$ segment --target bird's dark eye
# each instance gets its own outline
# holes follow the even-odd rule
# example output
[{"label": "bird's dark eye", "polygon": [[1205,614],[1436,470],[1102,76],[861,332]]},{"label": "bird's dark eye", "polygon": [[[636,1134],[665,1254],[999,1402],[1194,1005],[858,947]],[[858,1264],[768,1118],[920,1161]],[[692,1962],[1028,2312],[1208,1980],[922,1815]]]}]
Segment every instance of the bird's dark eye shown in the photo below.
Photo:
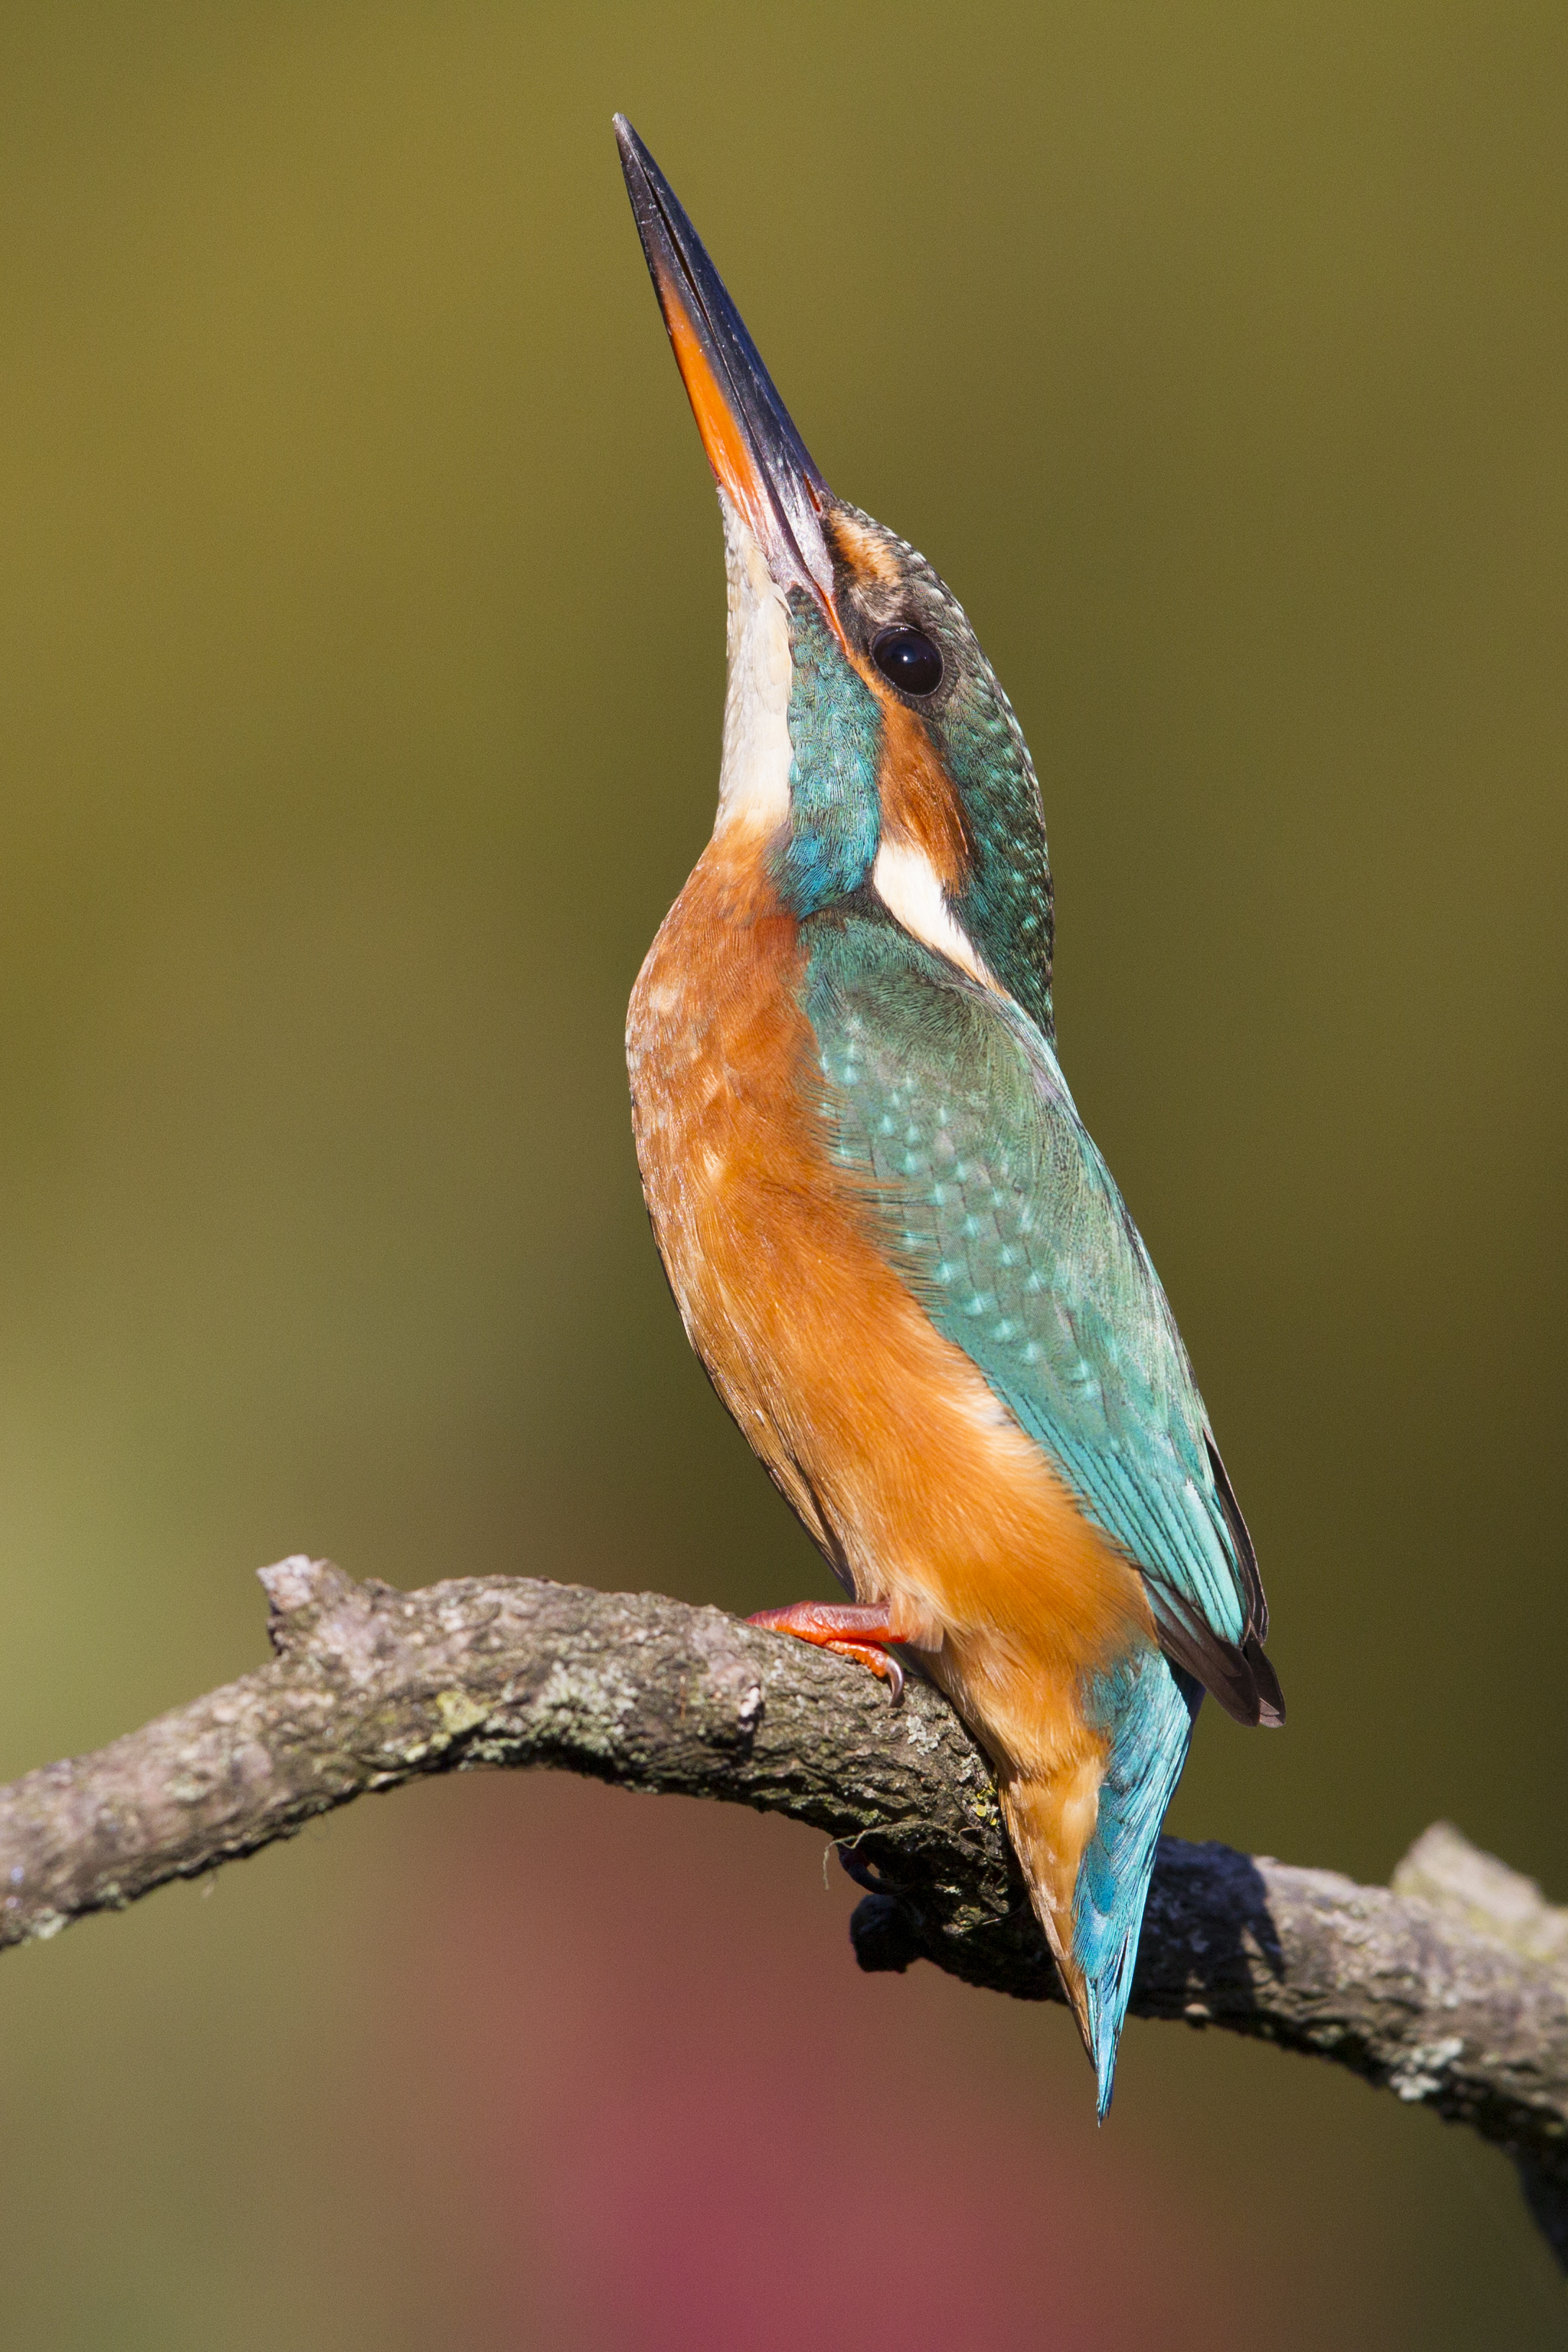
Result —
[{"label": "bird's dark eye", "polygon": [[871,650],[874,660],[884,676],[903,692],[917,697],[930,696],[941,683],[943,671],[942,656],[937,646],[923,633],[906,625],[881,629],[873,641]]}]

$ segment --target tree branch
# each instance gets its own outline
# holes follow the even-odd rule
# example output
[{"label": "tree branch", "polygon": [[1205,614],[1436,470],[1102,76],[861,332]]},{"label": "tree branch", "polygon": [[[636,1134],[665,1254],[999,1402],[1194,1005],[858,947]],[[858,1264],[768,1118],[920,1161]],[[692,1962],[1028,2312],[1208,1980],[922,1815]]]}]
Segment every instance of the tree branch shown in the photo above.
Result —
[{"label": "tree branch", "polygon": [[[298,1557],[263,1571],[275,1661],[89,1756],[39,1769],[0,1791],[0,1946],[29,1940],[290,1835],[321,1811],[421,1775],[487,1766],[563,1768],[630,1788],[726,1799],[808,1822],[839,1842],[847,1868],[869,1889],[850,1925],[861,1967],[898,1970],[922,1958],[973,1983],[1030,2000],[1061,1996],[1009,1849],[984,1755],[935,1689],[913,1680],[900,1707],[866,1674],[807,1645],[661,1596],[613,1594],[525,1580],[460,1580],[407,1594]],[[1425,1833],[1386,1890],[1213,1845],[1163,1839],[1143,1932],[1131,2011],[1241,2032],[1335,2062],[1493,2140],[1516,2158],[1534,2215],[1568,2268],[1568,1914],[1547,1906],[1532,1885],[1440,1825]]]}]

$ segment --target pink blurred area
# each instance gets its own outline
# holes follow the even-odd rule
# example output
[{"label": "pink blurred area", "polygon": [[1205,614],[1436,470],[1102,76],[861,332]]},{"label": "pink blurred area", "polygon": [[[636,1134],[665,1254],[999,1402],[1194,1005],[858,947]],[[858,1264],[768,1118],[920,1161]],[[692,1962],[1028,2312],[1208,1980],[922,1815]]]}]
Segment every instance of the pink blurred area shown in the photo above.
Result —
[{"label": "pink blurred area", "polygon": [[1176,2175],[1092,2124],[1092,2081],[1062,2011],[1016,2011],[1025,2032],[994,2033],[1004,2007],[921,1968],[901,1979],[863,1977],[852,1964],[844,1926],[854,1893],[810,1832],[682,1801],[645,1800],[559,1779],[434,1791],[404,1968],[384,1983],[414,2032],[418,2093],[399,2083],[386,2126],[438,2156],[447,2338],[486,2352],[543,2345],[641,2352],[784,2352],[806,2345],[908,2352],[973,2344],[1058,2348],[1215,2345],[1218,2252]]}]

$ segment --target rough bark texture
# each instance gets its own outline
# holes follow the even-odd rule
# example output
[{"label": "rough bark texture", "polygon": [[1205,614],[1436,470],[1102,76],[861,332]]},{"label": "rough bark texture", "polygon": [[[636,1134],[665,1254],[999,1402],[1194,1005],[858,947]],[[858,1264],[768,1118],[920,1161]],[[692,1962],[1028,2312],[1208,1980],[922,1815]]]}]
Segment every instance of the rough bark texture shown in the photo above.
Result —
[{"label": "rough bark texture", "polygon": [[[612,1594],[531,1580],[468,1579],[406,1594],[298,1557],[264,1571],[275,1661],[89,1756],[41,1768],[0,1792],[0,1945],[48,1937],[87,1912],[122,1906],[173,1878],[195,1876],[296,1831],[319,1812],[421,1774],[481,1767],[554,1766],[640,1790],[721,1798],[806,1821],[839,1842],[847,1867],[868,1890],[851,1924],[861,1967],[898,1970],[922,1958],[975,1984],[1031,2000],[1061,1997],[1008,1846],[984,1755],[935,1690],[913,1679],[900,1706],[866,1673],[802,1643],[661,1596]],[[1142,1937],[1132,2012],[1227,2028],[1332,2060],[1496,2141],[1516,2158],[1534,2215],[1568,2266],[1568,1919],[1525,1881],[1441,1825],[1425,1833],[1386,1889],[1209,1844],[1163,1840]]]}]

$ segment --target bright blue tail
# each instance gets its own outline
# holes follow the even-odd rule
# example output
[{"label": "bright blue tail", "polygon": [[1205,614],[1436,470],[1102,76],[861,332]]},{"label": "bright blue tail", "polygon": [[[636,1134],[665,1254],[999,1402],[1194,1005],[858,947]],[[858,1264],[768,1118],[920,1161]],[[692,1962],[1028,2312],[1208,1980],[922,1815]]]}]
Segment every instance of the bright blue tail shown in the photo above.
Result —
[{"label": "bright blue tail", "polygon": [[1152,1649],[1096,1680],[1086,1700],[1089,1717],[1112,1730],[1112,1747],[1100,1793],[1096,1832],[1082,1855],[1075,1888],[1072,1950],[1085,1978],[1090,2049],[1099,2082],[1099,2116],[1102,2121],[1110,2103],[1118,2045],[1130,1994],[1142,1916],[1163,1818],[1182,1772],[1203,1691],[1201,1685]]}]

